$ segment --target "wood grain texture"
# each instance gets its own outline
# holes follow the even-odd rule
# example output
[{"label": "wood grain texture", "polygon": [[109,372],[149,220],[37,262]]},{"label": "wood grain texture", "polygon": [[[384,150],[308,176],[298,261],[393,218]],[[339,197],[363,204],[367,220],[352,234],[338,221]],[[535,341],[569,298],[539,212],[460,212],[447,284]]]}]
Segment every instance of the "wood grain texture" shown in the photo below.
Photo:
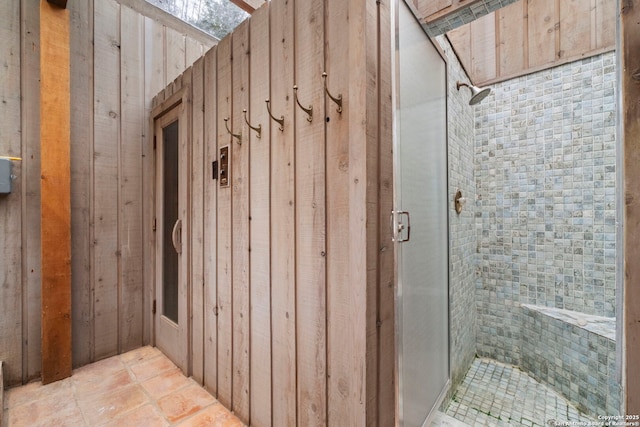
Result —
[{"label": "wood grain texture", "polygon": [[191,247],[191,273],[190,281],[192,289],[190,298],[192,309],[191,327],[192,369],[192,376],[198,383],[203,384],[204,378],[204,283],[204,187],[206,170],[205,163],[204,132],[204,59],[200,59],[193,64],[192,71],[192,99],[193,119],[191,143],[192,147],[191,168],[191,202],[189,207],[191,219],[191,234],[189,239]]},{"label": "wood grain texture", "polygon": [[[232,277],[233,264],[232,259],[232,238],[231,223],[232,219],[231,200],[231,191],[235,179],[234,172],[233,167],[229,172],[230,187],[222,187],[218,189],[217,226],[218,253],[217,282],[217,321],[218,325],[217,336],[217,399],[229,409],[232,404],[233,368],[232,350],[233,346]],[[227,131],[223,119],[231,116],[232,109],[231,98],[232,71],[231,66],[231,38],[227,37],[218,44],[217,53],[217,109],[216,124],[218,149],[225,146],[229,146],[230,159],[234,158],[235,143]]]},{"label": "wood grain texture", "polygon": [[637,0],[626,0],[621,2],[621,38],[620,42],[622,90],[622,132],[624,156],[624,260],[624,322],[626,370],[624,375],[626,398],[623,404],[623,414],[640,414],[640,384],[637,380],[640,376],[640,364],[637,357],[640,351],[640,306],[637,302],[640,295],[640,266],[637,261],[640,254],[640,247],[637,242],[640,235],[640,176],[637,172],[637,166],[640,161],[640,148],[637,143],[637,137],[640,133],[640,106],[637,101],[640,97],[640,58],[637,53],[640,48],[640,5]]},{"label": "wood grain texture", "polygon": [[166,62],[166,74],[167,84],[172,81],[184,71],[186,67],[186,43],[185,36],[181,33],[171,28],[165,27],[165,48],[164,55]]},{"label": "wood grain texture", "polygon": [[285,119],[284,131],[280,131],[276,125],[271,127],[271,271],[272,288],[271,309],[272,333],[272,422],[273,426],[295,425],[297,421],[297,404],[296,379],[297,375],[296,350],[296,326],[295,237],[295,180],[294,121],[294,105],[292,89],[294,82],[294,2],[277,1],[270,4],[271,77],[271,110],[276,117],[283,115]]},{"label": "wood grain texture", "polygon": [[91,362],[93,350],[93,311],[91,269],[92,233],[91,209],[92,201],[92,163],[93,117],[92,113],[93,99],[93,46],[91,42],[93,31],[93,1],[88,2],[73,2],[69,5],[71,32],[71,102],[75,112],[71,117],[71,187],[72,243],[72,304],[73,366],[78,367]]},{"label": "wood grain texture", "polygon": [[393,133],[392,73],[392,45],[389,41],[393,36],[390,23],[391,17],[390,5],[382,2],[379,9],[380,21],[379,45],[380,51],[379,58],[378,85],[379,89],[378,154],[377,186],[378,190],[378,239],[374,242],[369,240],[368,245],[374,245],[378,253],[377,266],[378,270],[376,311],[377,315],[377,352],[378,362],[377,395],[377,417],[375,425],[381,426],[392,425],[395,421],[395,400],[396,380],[394,376],[395,364],[395,263],[391,230],[387,222],[393,206],[393,161],[393,151],[392,147]]},{"label": "wood grain texture", "polygon": [[378,207],[378,189],[380,129],[380,89],[379,72],[381,42],[391,45],[392,41],[388,39],[383,42],[380,35],[382,31],[379,27],[379,14],[380,4],[375,8],[367,8],[366,13],[365,29],[366,41],[366,73],[368,83],[366,87],[366,183],[366,208],[367,212],[366,229],[366,289],[366,422],[367,426],[376,426],[379,408],[378,377],[380,372],[378,349],[378,319],[379,315],[378,302],[378,231],[379,226]]},{"label": "wood grain texture", "polygon": [[[481,86],[498,82],[539,71],[583,58],[600,54],[615,49],[616,19],[614,1],[600,0],[541,0],[531,1],[521,0],[482,18],[488,21],[495,19],[495,47],[486,36],[491,32],[490,24],[484,26],[475,21],[451,31],[447,34],[465,70],[474,84]],[[496,66],[489,63],[485,64],[486,58],[495,58]]]},{"label": "wood grain texture", "polygon": [[[22,22],[21,35],[21,93],[22,157],[22,162],[14,165],[22,168],[20,176],[22,196],[22,251],[23,313],[24,317],[22,342],[23,348],[23,382],[39,377],[41,369],[41,279],[40,174],[40,109],[35,106],[40,106],[40,14],[39,0],[22,0],[20,13]],[[74,276],[72,270],[72,281]]]},{"label": "wood grain texture", "polygon": [[421,17],[428,17],[437,13],[453,5],[453,0],[435,0],[427,1],[415,0],[414,3]]},{"label": "wood grain texture", "polygon": [[178,191],[179,196],[178,217],[182,222],[180,233],[180,243],[183,250],[179,256],[178,303],[178,323],[180,332],[178,338],[178,342],[173,344],[180,348],[180,360],[175,362],[187,376],[192,372],[191,320],[193,308],[190,299],[193,288],[190,275],[192,258],[190,241],[192,237],[190,209],[192,184],[191,180],[192,158],[192,145],[193,95],[192,90],[193,68],[187,68],[173,83],[179,82],[182,84],[174,86],[174,94],[181,94],[182,101],[181,105],[182,109],[180,120],[182,124],[179,128],[179,134]]},{"label": "wood grain texture", "polygon": [[434,10],[433,12],[427,15],[422,15],[420,18],[421,22],[431,23],[460,12],[464,8],[468,8],[475,3],[478,3],[482,0],[454,0],[447,2],[450,4],[446,7],[441,7],[447,4],[441,0],[437,0],[438,2],[442,2],[438,8],[428,8],[424,5],[434,1],[432,0],[418,0],[419,5],[418,10]]},{"label": "wood grain texture", "polygon": [[[338,380],[349,381],[349,394],[346,418],[349,425],[357,425],[366,419],[366,398],[362,398],[366,390],[366,343],[367,287],[367,227],[368,217],[367,166],[369,149],[367,135],[367,91],[359,90],[349,90],[349,136],[348,141],[349,159],[348,178],[349,216],[348,220],[349,234],[349,285],[345,301],[349,301],[350,308],[343,312],[350,327],[348,338],[351,357],[342,361],[345,371],[338,376]],[[348,88],[357,88],[363,76],[367,76],[369,53],[367,48],[366,31],[366,24],[371,8],[377,7],[373,2],[365,3],[353,0],[349,4],[349,22],[351,27],[349,39],[349,53]],[[346,307],[338,305],[338,311],[343,311]],[[370,220],[376,222],[375,217]]]},{"label": "wood grain texture", "polygon": [[250,385],[250,309],[249,258],[250,244],[249,221],[250,212],[249,201],[249,155],[252,144],[257,140],[250,132],[244,120],[243,110],[249,105],[249,26],[247,20],[234,29],[232,41],[232,111],[230,128],[235,133],[241,133],[240,143],[234,137],[231,161],[233,173],[233,180],[231,184],[232,216],[232,287],[233,337],[233,381],[232,410],[240,419],[248,420],[250,413],[249,391]]},{"label": "wood grain texture", "polygon": [[40,10],[41,79],[40,92],[41,186],[42,314],[42,382],[45,384],[71,376],[72,371],[71,334],[71,226],[70,153],[70,120],[69,13],[42,0]]},{"label": "wood grain texture", "polygon": [[217,133],[217,69],[217,48],[215,47],[206,53],[204,67],[204,112],[205,116],[204,125],[205,174],[204,183],[204,270],[204,359],[203,367],[204,385],[213,395],[217,397],[217,275],[217,209],[218,179],[213,177],[213,167],[211,163],[218,160]]},{"label": "wood grain texture", "polygon": [[231,0],[231,2],[242,9],[246,12],[248,13],[252,13],[257,9],[261,7],[265,2],[265,0]]},{"label": "wood grain texture", "polygon": [[148,18],[145,18],[145,92],[147,101],[151,106],[151,99],[164,89],[168,82],[166,77],[165,62],[165,32],[163,26]]},{"label": "wood grain texture", "polygon": [[590,1],[578,0],[564,0],[559,2],[559,8],[560,12],[559,19],[559,27],[560,49],[557,53],[557,58],[562,58],[566,56],[571,57],[587,54],[591,49],[591,34],[593,29],[591,23],[592,21],[591,16],[592,6]]},{"label": "wood grain texture", "polygon": [[[277,0],[255,12],[254,17],[204,56],[204,107],[203,124],[197,116],[200,103],[194,96],[193,135],[204,126],[204,157],[210,162],[217,158],[219,147],[229,146],[231,153],[230,187],[220,187],[218,180],[203,181],[204,202],[191,204],[192,215],[203,209],[204,327],[204,385],[246,422],[256,426],[287,425],[381,425],[394,420],[394,353],[387,340],[393,341],[393,252],[378,246],[390,239],[386,219],[391,201],[391,61],[390,6],[357,1],[324,3],[307,0],[295,3]],[[327,65],[331,93],[345,97],[342,115],[326,97],[321,75]],[[167,104],[182,82],[178,78],[154,99],[154,105]],[[312,123],[294,102],[292,84],[298,84],[301,104],[315,108]],[[285,116],[284,132],[268,116],[263,99],[269,98],[274,116]],[[250,124],[262,126],[262,139],[247,127],[242,111],[246,107]],[[198,178],[192,174],[192,202],[198,196]],[[229,118],[230,131],[241,135],[240,143],[227,132],[223,118]],[[189,236],[193,245],[199,233],[194,224]],[[193,172],[197,161],[198,143],[194,139]],[[192,257],[191,269],[200,269],[197,259]],[[378,35],[379,26],[385,26],[386,33]],[[381,172],[388,181],[379,182]],[[379,58],[386,52],[386,63]]]},{"label": "wood grain texture", "polygon": [[120,40],[130,40],[120,46],[120,65],[121,73],[120,86],[121,136],[119,178],[120,183],[118,204],[119,208],[118,241],[121,264],[119,283],[119,341],[118,352],[122,353],[143,346],[143,307],[142,196],[142,138],[146,130],[144,91],[144,18],[132,9],[121,7]]},{"label": "wood grain texture", "polygon": [[94,237],[93,266],[94,296],[94,361],[117,354],[118,350],[118,307],[120,260],[118,241],[118,196],[119,191],[120,99],[120,60],[119,5],[113,0],[95,2],[95,26],[94,31],[95,55],[101,60],[94,63],[94,77],[96,82],[101,82],[94,88],[94,145],[93,149],[94,161],[94,195],[93,206]]},{"label": "wood grain texture", "polygon": [[251,282],[250,293],[250,350],[250,399],[251,403],[250,423],[257,427],[271,426],[271,328],[270,303],[271,295],[270,258],[270,156],[272,123],[267,113],[264,100],[269,98],[270,69],[264,65],[269,63],[270,50],[269,27],[269,8],[263,7],[254,12],[250,21],[250,45],[251,49],[249,81],[250,93],[248,117],[253,126],[261,125],[262,135],[260,140],[251,135],[249,168],[250,190],[250,278]]},{"label": "wood grain texture", "polygon": [[345,240],[350,234],[349,225],[349,194],[348,189],[350,162],[348,138],[340,137],[349,134],[349,126],[354,107],[358,108],[357,103],[352,106],[349,76],[349,59],[353,54],[352,61],[364,60],[350,51],[348,15],[349,17],[349,3],[341,0],[328,0],[327,5],[327,25],[325,30],[327,47],[326,67],[333,88],[340,88],[343,95],[343,113],[333,119],[327,127],[326,150],[326,183],[327,199],[326,204],[327,226],[327,334],[328,408],[327,421],[330,425],[343,423],[350,424],[354,419],[348,415],[354,409],[351,397],[353,392],[351,376],[355,375],[349,362],[343,359],[342,354],[351,352],[354,338],[343,325],[351,325],[348,312],[351,300],[349,293],[350,282],[349,267],[351,261],[350,242]]},{"label": "wood grain texture", "polygon": [[556,0],[536,0],[528,2],[528,14],[529,66],[533,67],[551,63],[555,60],[557,52],[555,48],[559,18],[556,14]]},{"label": "wood grain texture", "polygon": [[164,53],[164,28],[149,18],[145,17],[145,54],[144,58],[145,64],[145,121],[148,127],[143,142],[143,192],[144,196],[143,203],[143,238],[144,242],[143,251],[144,266],[143,275],[144,279],[143,310],[143,343],[148,344],[154,342],[154,323],[152,319],[152,305],[155,298],[155,255],[156,233],[153,229],[155,214],[155,158],[153,121],[150,117],[153,97],[165,86]]},{"label": "wood grain texture", "polygon": [[596,49],[613,48],[616,42],[616,30],[617,14],[616,1],[601,0],[595,0],[596,5],[595,10],[595,31]]},{"label": "wood grain texture", "polygon": [[[153,161],[152,138],[147,138],[148,114],[151,98],[166,85],[165,72],[166,62],[163,25],[115,2],[102,2],[94,9],[94,0],[68,3],[71,95],[71,251],[73,366],[78,367],[110,354],[151,342],[150,317],[153,263],[148,262],[153,235],[151,230],[152,182],[148,177],[148,160]],[[11,255],[0,262],[0,270],[21,294],[6,295],[3,301],[7,313],[17,297],[19,308],[15,316],[6,317],[11,326],[0,333],[1,358],[20,360],[6,364],[8,381],[12,384],[29,381],[41,374],[41,241],[40,104],[40,0],[20,0],[2,5],[3,51],[6,65],[2,68],[3,122],[2,131],[6,137],[2,155],[22,157],[23,161],[14,165],[15,193],[3,197],[3,220],[11,223],[11,231],[2,232],[2,244]],[[202,43],[186,38],[188,54],[197,55]],[[103,132],[106,123],[112,135],[95,142],[94,136]],[[108,329],[109,352],[105,352],[102,335]],[[185,27],[175,26],[179,34],[190,33]],[[96,115],[101,116],[97,132],[94,125]],[[107,273],[109,286],[97,269]],[[1,345],[5,339],[17,341],[7,346]],[[100,297],[107,288],[110,293],[106,300]],[[151,78],[157,68],[161,79]],[[145,19],[144,31],[140,31],[140,21]],[[104,250],[96,257],[96,245]],[[16,261],[19,269],[16,277],[14,270]],[[93,22],[100,22],[96,33]],[[154,43],[157,34],[161,43]],[[105,192],[119,197],[104,196]],[[93,293],[98,286],[98,297]],[[113,225],[116,217],[119,225]]]},{"label": "wood grain texture", "polygon": [[[23,375],[23,347],[22,343],[23,323],[27,313],[23,313],[21,236],[22,230],[23,165],[14,161],[12,173],[18,177],[12,184],[12,194],[0,195],[0,249],[4,255],[0,276],[0,286],[3,291],[0,306],[2,313],[0,317],[0,359],[4,361],[5,385],[11,385],[21,382]],[[20,82],[21,78],[20,49],[20,2],[3,2],[0,6],[0,36],[4,42],[0,46],[0,54],[6,65],[0,68],[0,78],[3,83],[0,87],[0,96],[4,102],[0,103],[0,127],[7,136],[0,139],[0,149],[3,156],[22,157],[20,118]]]},{"label": "wood grain texture", "polygon": [[357,1],[331,1],[327,2],[327,25],[325,30],[328,53],[326,59],[326,70],[331,79],[332,87],[342,91],[344,100],[343,111],[339,118],[334,118],[327,127],[326,169],[327,181],[327,314],[328,424],[361,425],[366,417],[366,365],[366,248],[363,244],[366,238],[366,91],[356,89],[362,86],[362,80],[367,74],[367,62],[365,39],[365,14],[368,7],[375,7],[374,3],[365,4]]},{"label": "wood grain texture", "polygon": [[[525,39],[525,31],[526,27],[523,24],[526,14],[526,9],[522,8],[528,3],[524,2],[516,2],[496,12],[496,16],[499,32],[497,51],[499,54],[498,75],[509,75],[525,68],[525,53],[528,51],[523,47],[528,43],[528,39]],[[486,48],[491,48],[491,45]]]},{"label": "wood grain texture", "polygon": [[472,35],[471,42],[471,73],[478,81],[484,81],[492,79],[496,77],[497,70],[496,61],[496,35],[495,14],[490,14],[482,17],[471,23],[471,31]]},{"label": "wood grain texture", "polygon": [[[359,86],[369,67],[366,34],[366,23],[371,9],[377,6],[372,2],[364,3],[357,0],[350,0],[348,14],[350,28],[349,45],[348,95],[350,107],[349,113],[349,136],[348,140],[349,162],[347,183],[349,202],[348,208],[349,250],[349,279],[346,298],[337,306],[339,314],[345,315],[345,319],[350,326],[348,333],[340,333],[347,343],[351,357],[342,359],[342,366],[336,379],[339,390],[343,380],[349,382],[345,419],[348,425],[360,425],[366,418],[366,398],[362,398],[366,390],[366,315],[368,310],[367,303],[367,225],[368,219],[367,165],[369,149],[367,135],[367,90],[350,90]],[[346,310],[345,302],[349,302],[350,307]]]},{"label": "wood grain texture", "polygon": [[203,48],[202,44],[195,40],[187,37],[185,37],[185,56],[186,60],[185,64],[187,67],[193,65],[197,59],[201,57],[203,53]]},{"label": "wood grain texture", "polygon": [[472,78],[471,69],[471,29],[470,25],[464,25],[453,30],[447,33],[447,37],[454,48],[457,55],[463,68],[468,75]]},{"label": "wood grain texture", "polygon": [[326,367],[326,267],[325,157],[325,115],[331,120],[337,116],[335,103],[325,102],[323,82],[321,78],[324,68],[324,3],[311,0],[299,0],[295,8],[295,78],[302,104],[313,106],[314,117],[312,122],[308,122],[306,113],[297,107],[295,111],[295,182],[296,314],[296,339],[298,424],[308,426],[323,426],[327,424]]}]

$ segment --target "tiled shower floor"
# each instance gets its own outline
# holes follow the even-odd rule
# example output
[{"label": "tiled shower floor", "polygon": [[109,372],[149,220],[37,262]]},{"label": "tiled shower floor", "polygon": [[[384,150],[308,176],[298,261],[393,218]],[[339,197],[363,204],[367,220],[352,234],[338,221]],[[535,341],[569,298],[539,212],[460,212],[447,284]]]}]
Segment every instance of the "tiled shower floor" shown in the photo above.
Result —
[{"label": "tiled shower floor", "polygon": [[242,427],[242,423],[196,382],[184,376],[180,370],[156,348],[145,347],[103,360],[74,370],[72,377],[43,386],[39,381],[7,390],[4,397],[4,420],[0,420],[0,425],[7,427],[65,426],[74,427],[94,427],[101,426],[124,427],[200,426],[225,427]]},{"label": "tiled shower floor", "polygon": [[479,358],[475,360],[461,385],[457,389],[447,409],[445,414],[474,427],[479,426],[544,426],[555,425],[551,420],[562,421],[595,421],[581,413],[565,399],[548,387],[539,383],[518,369],[492,360]]}]

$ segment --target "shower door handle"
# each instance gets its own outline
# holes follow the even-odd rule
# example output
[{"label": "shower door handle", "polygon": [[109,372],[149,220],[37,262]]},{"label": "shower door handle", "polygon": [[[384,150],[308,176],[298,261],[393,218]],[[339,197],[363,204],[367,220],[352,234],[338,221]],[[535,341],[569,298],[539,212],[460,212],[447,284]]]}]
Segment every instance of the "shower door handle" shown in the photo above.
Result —
[{"label": "shower door handle", "polygon": [[[172,232],[172,241],[174,248],[176,251],[176,253],[181,254],[182,241],[181,236],[182,238],[182,223],[180,219],[177,219],[174,225]],[[178,232],[180,235],[179,240],[178,237]]]},{"label": "shower door handle", "polygon": [[[408,242],[410,239],[410,215],[408,211],[392,211],[391,219],[392,231],[392,241],[400,243]],[[403,238],[403,232],[406,228],[406,236],[407,237]],[[406,225],[402,220],[403,217],[406,217]]]}]

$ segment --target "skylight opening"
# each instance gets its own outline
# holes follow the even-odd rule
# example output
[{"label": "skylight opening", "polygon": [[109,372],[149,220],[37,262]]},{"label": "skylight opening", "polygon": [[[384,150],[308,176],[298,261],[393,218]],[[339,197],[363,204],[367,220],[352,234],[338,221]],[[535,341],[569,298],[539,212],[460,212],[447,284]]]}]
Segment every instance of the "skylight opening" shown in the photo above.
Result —
[{"label": "skylight opening", "polygon": [[219,39],[223,38],[250,15],[228,0],[145,0],[148,2],[164,10],[182,20],[206,32]]}]

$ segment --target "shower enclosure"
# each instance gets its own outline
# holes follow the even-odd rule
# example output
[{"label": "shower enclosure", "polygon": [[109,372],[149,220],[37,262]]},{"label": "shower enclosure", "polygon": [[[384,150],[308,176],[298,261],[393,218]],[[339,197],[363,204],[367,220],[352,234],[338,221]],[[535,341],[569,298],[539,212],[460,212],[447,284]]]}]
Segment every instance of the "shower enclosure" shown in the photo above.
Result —
[{"label": "shower enclosure", "polygon": [[398,284],[397,305],[399,417],[403,426],[422,426],[443,399],[449,386],[448,263],[446,92],[446,64],[423,30],[406,4],[401,0],[397,6],[395,86],[396,91],[395,208],[393,220],[398,259]]}]

